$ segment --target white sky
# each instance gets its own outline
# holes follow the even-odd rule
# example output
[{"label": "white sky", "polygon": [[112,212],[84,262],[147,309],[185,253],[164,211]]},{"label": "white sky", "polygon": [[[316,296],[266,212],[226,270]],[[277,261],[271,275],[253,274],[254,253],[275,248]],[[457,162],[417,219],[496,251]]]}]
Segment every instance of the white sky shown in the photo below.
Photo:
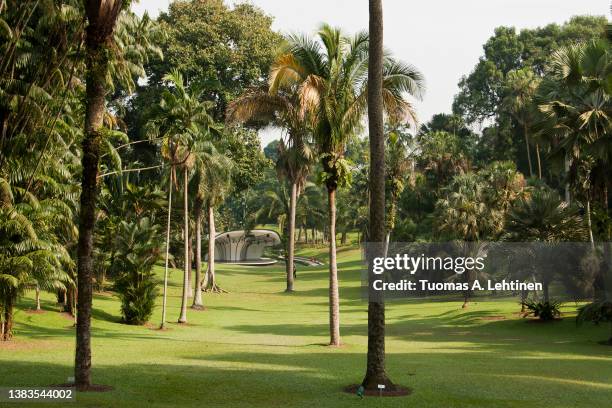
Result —
[{"label": "white sky", "polygon": [[[518,29],[538,27],[552,22],[563,23],[576,14],[608,15],[610,4],[607,0],[383,0],[385,45],[396,57],[417,67],[425,76],[427,88],[424,100],[415,103],[421,123],[425,123],[435,113],[450,112],[453,97],[457,90],[457,85],[462,75],[468,74],[483,53],[482,45],[493,33],[494,28],[501,25],[514,26]],[[322,21],[352,33],[368,27],[368,0],[313,0],[303,1],[269,0],[249,0],[274,17],[273,28],[282,32],[300,32],[313,33]],[[147,10],[151,16],[157,16],[160,10],[166,10],[171,0],[142,0],[132,8],[139,14]],[[277,132],[267,131],[262,133],[262,146],[277,136]]]}]

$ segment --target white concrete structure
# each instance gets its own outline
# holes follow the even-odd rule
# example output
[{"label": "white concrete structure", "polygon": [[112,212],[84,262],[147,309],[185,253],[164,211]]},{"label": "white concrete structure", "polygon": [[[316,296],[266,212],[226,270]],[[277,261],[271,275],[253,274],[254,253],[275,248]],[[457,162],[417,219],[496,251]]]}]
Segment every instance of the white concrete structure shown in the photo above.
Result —
[{"label": "white concrete structure", "polygon": [[222,233],[216,236],[215,243],[215,260],[221,262],[238,263],[258,265],[275,263],[277,261],[267,258],[263,258],[263,253],[266,247],[273,247],[281,244],[281,240],[279,236],[275,231],[269,230],[252,230],[247,232],[243,231],[233,231]]}]

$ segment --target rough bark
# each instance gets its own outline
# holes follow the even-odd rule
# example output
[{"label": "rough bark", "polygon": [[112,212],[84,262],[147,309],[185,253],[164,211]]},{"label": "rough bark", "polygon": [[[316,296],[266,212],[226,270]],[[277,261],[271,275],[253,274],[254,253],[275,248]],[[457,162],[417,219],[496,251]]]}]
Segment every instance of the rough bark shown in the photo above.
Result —
[{"label": "rough bark", "polygon": [[204,308],[202,297],[202,285],[201,262],[201,240],[202,232],[201,234],[202,214],[202,200],[196,199],[194,206],[195,220],[195,241],[196,246],[195,251],[195,267],[196,271],[195,282],[195,293],[192,308],[200,310]]},{"label": "rough bark", "polygon": [[166,236],[166,250],[165,257],[164,280],[163,294],[162,311],[162,320],[160,325],[160,329],[164,329],[166,320],[167,300],[168,275],[169,257],[170,234],[171,230],[171,222],[172,200],[172,188],[173,178],[172,176],[173,172],[171,169],[169,180],[168,205],[167,225]]},{"label": "rough bark", "polygon": [[77,310],[75,368],[75,384],[78,389],[87,389],[91,384],[91,334],[90,329],[92,301],[93,261],[92,253],[97,199],[97,177],[102,139],[103,117],[105,112],[106,78],[108,67],[108,54],[115,24],[123,3],[118,0],[86,0],[85,5],[88,23],[86,34],[86,81],[84,135],[82,146],[82,172],[79,221],[79,236],[77,248]]},{"label": "rough bark", "polygon": [[0,329],[0,341],[9,341],[12,337],[13,315],[14,301],[13,296],[9,293],[4,303],[2,310],[2,316],[0,316],[0,321],[2,322],[2,326]]},{"label": "rough bark", "polygon": [[338,275],[337,269],[335,228],[336,218],[336,207],[335,202],[336,192],[336,188],[328,188],[328,200],[329,222],[330,235],[329,248],[329,306],[330,346],[338,346],[341,344],[340,339],[340,323],[339,300]]},{"label": "rough bark", "polygon": [[[381,246],[385,238],[385,188],[384,127],[382,89],[383,65],[383,19],[382,0],[369,0],[369,30],[370,34],[369,51],[368,96],[368,117],[370,141],[370,165],[369,180],[370,198],[369,221],[370,241],[380,245],[374,245],[372,250],[368,251],[368,256],[380,256]],[[384,384],[387,391],[392,391],[395,387],[386,374],[385,365],[385,308],[383,298],[368,301],[368,344],[366,373],[361,385],[368,390],[377,390],[379,384]]]},{"label": "rough bark", "polygon": [[185,166],[184,173],[184,194],[183,198],[184,202],[184,268],[183,285],[181,307],[180,315],[177,323],[187,323],[187,307],[189,287],[189,227],[188,194],[188,170]]},{"label": "rough bark", "polygon": [[291,186],[290,207],[288,225],[288,234],[286,270],[286,292],[293,292],[294,282],[293,268],[294,264],[295,238],[295,222],[297,198],[297,184],[292,182]]}]

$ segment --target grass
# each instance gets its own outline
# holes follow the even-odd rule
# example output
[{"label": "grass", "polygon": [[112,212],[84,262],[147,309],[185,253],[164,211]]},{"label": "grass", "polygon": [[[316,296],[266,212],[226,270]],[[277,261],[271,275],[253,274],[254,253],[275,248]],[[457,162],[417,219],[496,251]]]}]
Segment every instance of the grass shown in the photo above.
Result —
[{"label": "grass", "polygon": [[[93,377],[95,383],[111,385],[115,388],[112,392],[79,394],[75,406],[166,407],[176,406],[221,407],[433,407],[437,408],[466,407],[504,408],[509,407],[609,407],[612,400],[612,348],[596,344],[607,337],[608,327],[576,327],[572,318],[573,308],[565,308],[565,320],[549,324],[530,324],[516,317],[517,300],[478,301],[462,311],[460,302],[393,302],[388,305],[387,320],[388,371],[394,381],[414,389],[411,396],[400,398],[360,398],[341,392],[344,386],[361,381],[365,366],[367,304],[360,299],[359,250],[343,247],[339,253],[341,288],[341,327],[343,348],[324,347],[328,340],[327,267],[299,267],[295,294],[284,294],[283,267],[218,267],[218,283],[231,292],[226,294],[205,294],[206,312],[190,311],[188,325],[169,324],[169,331],[159,331],[152,328],[127,326],[119,323],[119,302],[112,294],[96,295],[94,301],[93,342]],[[0,345],[0,386],[43,386],[65,382],[72,373],[74,353],[74,329],[70,320],[58,313],[51,295],[43,296],[44,314],[30,314],[23,310],[35,306],[31,296],[20,301],[15,341]],[[173,322],[179,316],[181,271],[175,270],[171,275],[168,317]],[[301,250],[302,255],[325,258],[326,249]],[[151,323],[158,327],[160,312],[158,307]]]}]

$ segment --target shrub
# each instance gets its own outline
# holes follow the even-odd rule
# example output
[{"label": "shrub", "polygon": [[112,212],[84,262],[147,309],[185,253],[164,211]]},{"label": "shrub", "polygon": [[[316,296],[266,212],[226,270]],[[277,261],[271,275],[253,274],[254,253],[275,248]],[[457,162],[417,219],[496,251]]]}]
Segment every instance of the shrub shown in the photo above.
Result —
[{"label": "shrub", "polygon": [[543,321],[550,321],[560,317],[560,310],[561,302],[555,301],[536,302],[532,301],[527,301],[523,303],[528,310],[525,316],[531,315],[538,318]]},{"label": "shrub", "polygon": [[598,301],[580,307],[576,319],[576,323],[579,325],[585,322],[592,322],[596,324],[605,323],[610,323],[610,337],[607,342],[612,346],[612,301]]},{"label": "shrub", "polygon": [[124,323],[139,325],[144,324],[151,316],[158,291],[152,270],[153,266],[160,256],[162,246],[156,225],[152,225],[149,219],[145,217],[136,222],[128,223],[124,221],[119,225],[117,241],[117,253],[112,267],[117,276],[114,287],[118,293],[121,301],[121,311]]}]

